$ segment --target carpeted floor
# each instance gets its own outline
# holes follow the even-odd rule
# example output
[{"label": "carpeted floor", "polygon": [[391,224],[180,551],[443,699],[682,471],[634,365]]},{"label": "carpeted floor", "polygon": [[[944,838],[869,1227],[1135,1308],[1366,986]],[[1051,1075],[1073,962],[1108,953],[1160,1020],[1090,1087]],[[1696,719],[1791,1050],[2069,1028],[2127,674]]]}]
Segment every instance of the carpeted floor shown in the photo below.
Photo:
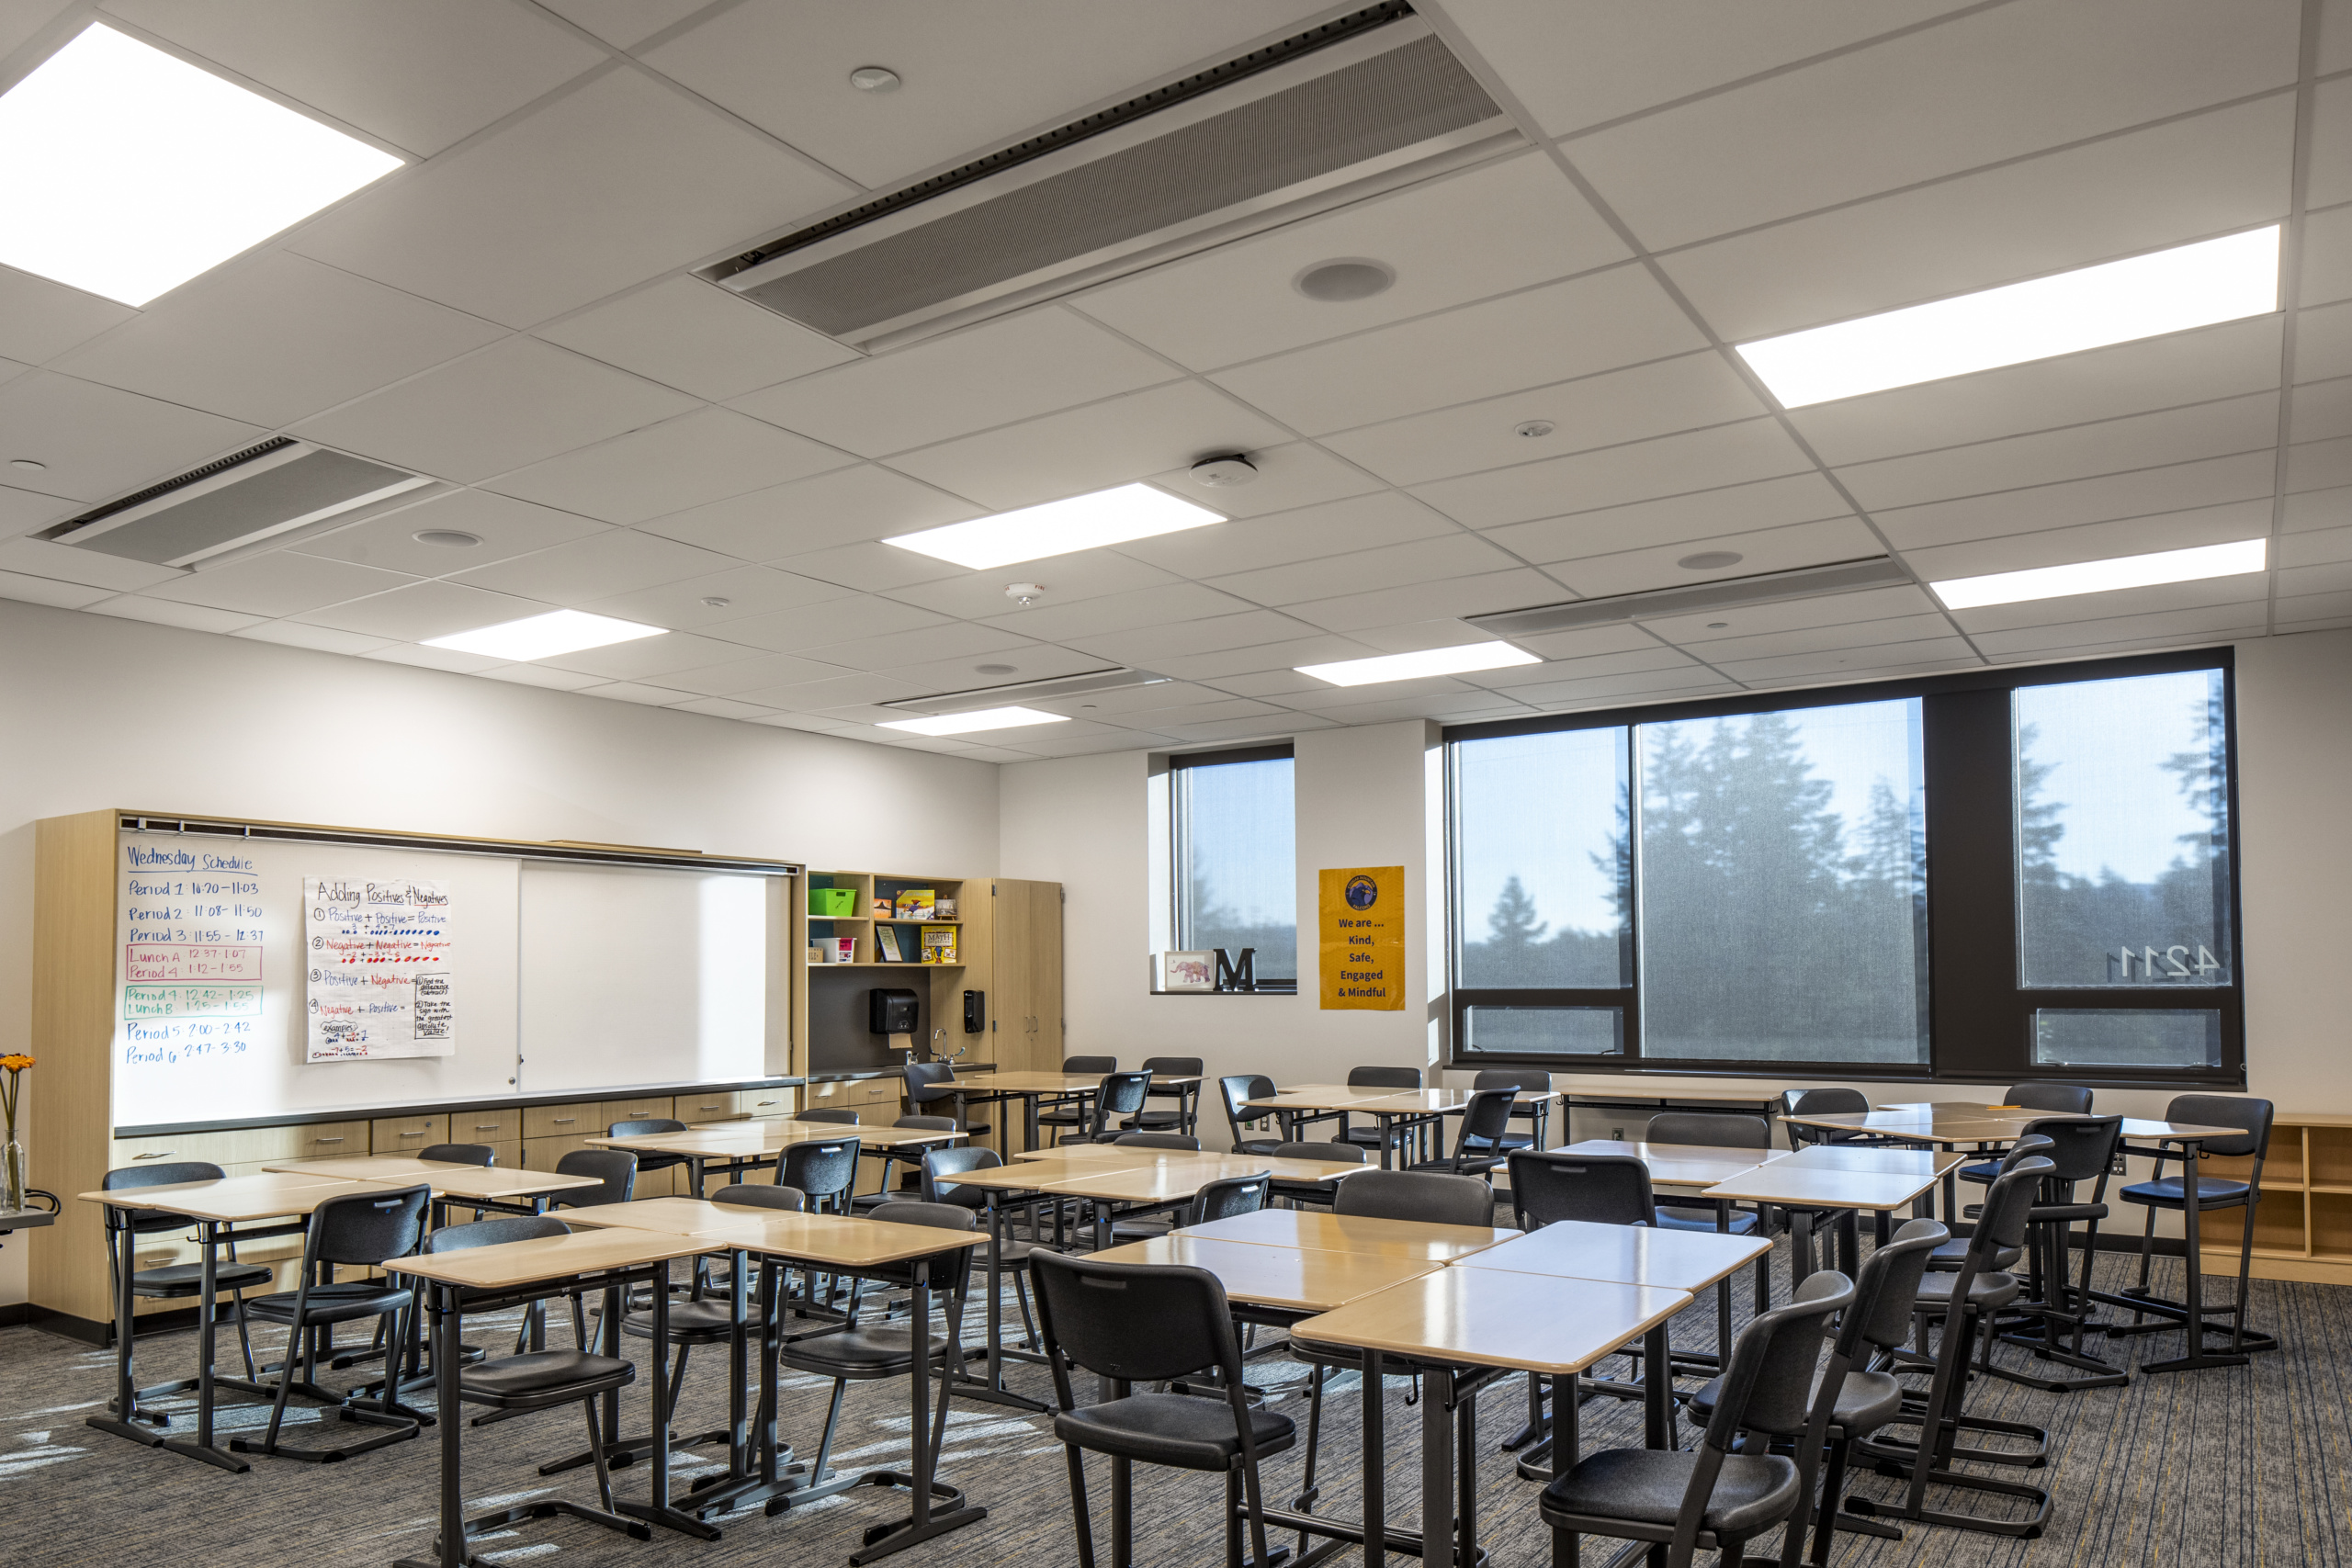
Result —
[{"label": "carpeted floor", "polygon": [[[2278,1332],[2285,1348],[2245,1368],[2135,1379],[2126,1387],[2053,1396],[1998,1381],[1980,1385],[1973,1411],[2049,1427],[2054,1461],[2033,1475],[2057,1495],[2052,1528],[2036,1542],[1917,1527],[1899,1544],[1840,1536],[1836,1561],[1843,1568],[1924,1565],[2338,1564],[2351,1555],[2352,1292],[2327,1286],[2257,1282],[2255,1323]],[[100,1434],[82,1423],[111,1393],[111,1355],[25,1327],[0,1331],[0,1562],[19,1568],[73,1564],[384,1564],[430,1549],[437,1453],[435,1433],[328,1468],[259,1458],[243,1477]],[[1065,1469],[1047,1420],[977,1404],[956,1405],[943,1473],[990,1513],[984,1522],[894,1559],[901,1562],[1075,1562]],[[843,1563],[866,1526],[904,1516],[905,1495],[864,1489],[770,1520],[753,1512],[729,1520],[715,1544],[664,1532],[643,1544],[572,1521],[539,1522],[478,1547],[490,1561],[564,1565]],[[466,1478],[469,1512],[548,1494],[594,1501],[585,1470],[543,1481],[535,1466],[582,1446],[577,1407],[468,1432]],[[1481,1533],[1498,1568],[1549,1562],[1548,1539],[1533,1510],[1535,1489],[1496,1446],[1518,1423],[1523,1398],[1516,1380],[1491,1392],[1481,1413]],[[1137,1561],[1153,1566],[1221,1563],[1220,1484],[1214,1477],[1138,1471]],[[852,1386],[838,1464],[889,1464],[905,1451],[906,1390],[895,1383]],[[1330,1386],[1323,1446],[1324,1511],[1355,1512],[1362,1389],[1346,1378]],[[1418,1411],[1403,1408],[1408,1385],[1393,1379],[1385,1392],[1392,1520],[1408,1526],[1418,1505]],[[690,1374],[679,1430],[723,1425],[726,1386],[718,1357]],[[1584,1448],[1640,1443],[1639,1406],[1595,1399],[1584,1410]],[[797,1378],[787,1382],[781,1430],[813,1453],[827,1385]],[[1304,1366],[1276,1355],[1252,1363],[1252,1378],[1305,1427]],[[187,1361],[192,1333],[141,1341],[141,1376],[159,1380]],[[1295,1450],[1268,1463],[1270,1495],[1283,1503],[1296,1491],[1302,1456]],[[2151,1359],[2177,1353],[2178,1335],[2115,1342],[2115,1351]],[[1712,1312],[1700,1309],[1678,1325],[1677,1341],[1712,1348]],[[1095,1461],[1098,1544],[1107,1552],[1108,1467]],[[1016,1367],[1014,1386],[1047,1394],[1043,1368]],[[643,1382],[624,1400],[629,1427],[643,1429]],[[223,1426],[233,1431],[258,1425],[259,1411],[232,1406]],[[621,1496],[642,1495],[644,1471],[616,1472]],[[1891,1496],[1894,1482],[1866,1475],[1857,1489]],[[683,1465],[687,1477],[715,1469],[701,1450]],[[469,1338],[493,1345],[499,1334],[477,1320]],[[2121,1283],[2121,1262],[2108,1261],[2101,1284]]]}]

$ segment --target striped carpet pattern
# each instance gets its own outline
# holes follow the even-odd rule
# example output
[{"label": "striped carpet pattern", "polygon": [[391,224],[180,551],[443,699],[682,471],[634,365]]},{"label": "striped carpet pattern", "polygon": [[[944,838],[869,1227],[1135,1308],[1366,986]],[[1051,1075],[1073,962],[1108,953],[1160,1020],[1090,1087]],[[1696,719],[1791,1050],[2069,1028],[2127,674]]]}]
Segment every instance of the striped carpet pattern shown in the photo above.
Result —
[{"label": "striped carpet pattern", "polygon": [[[2052,1459],[2046,1470],[2002,1472],[2053,1489],[2054,1519],[2038,1541],[1911,1526],[1900,1543],[1840,1535],[1834,1562],[1843,1568],[1907,1568],[1911,1565],[2339,1565],[2351,1549],[2352,1291],[2324,1285],[2256,1282],[2254,1323],[2279,1333],[2283,1348],[2245,1368],[2136,1378],[2126,1387],[2054,1395],[1996,1381],[1976,1386],[1973,1412],[2049,1427]],[[131,1445],[85,1427],[111,1393],[112,1355],[22,1326],[0,1332],[0,1562],[22,1568],[93,1564],[374,1564],[430,1550],[436,1481],[436,1433],[329,1467],[256,1458],[243,1477]],[[943,1475],[990,1512],[986,1521],[893,1559],[905,1564],[1076,1561],[1065,1472],[1047,1418],[970,1402],[953,1406]],[[755,1511],[722,1520],[723,1539],[708,1544],[661,1530],[649,1544],[560,1518],[476,1543],[488,1561],[571,1568],[660,1562],[707,1565],[844,1562],[867,1527],[904,1517],[905,1495],[861,1488],[771,1520]],[[465,1483],[470,1513],[548,1495],[594,1502],[588,1471],[541,1478],[536,1465],[581,1448],[584,1433],[576,1406],[467,1432]],[[1549,1539],[1534,1514],[1535,1489],[1498,1448],[1523,1414],[1522,1384],[1512,1379],[1487,1394],[1479,1423],[1481,1539],[1498,1568],[1549,1563]],[[1137,1561],[1159,1568],[1222,1562],[1221,1483],[1213,1476],[1138,1471]],[[1363,1389],[1344,1376],[1328,1385],[1319,1509],[1351,1517],[1358,1511]],[[837,1466],[901,1463],[908,1432],[904,1385],[852,1385]],[[1391,1379],[1384,1393],[1392,1522],[1411,1527],[1418,1504],[1419,1417],[1406,1381]],[[724,1425],[725,1377],[721,1358],[705,1353],[690,1372],[679,1431]],[[797,1376],[786,1381],[780,1430],[813,1454],[829,1385]],[[1305,1428],[1306,1368],[1277,1352],[1251,1362],[1252,1382]],[[1641,1442],[1639,1406],[1596,1398],[1582,1414],[1585,1449]],[[188,1365],[194,1335],[183,1331],[141,1341],[141,1377],[157,1382]],[[1287,1504],[1298,1489],[1303,1454],[1295,1450],[1267,1463],[1269,1498]],[[1676,1343],[1712,1348],[1713,1314],[1704,1303],[1676,1325]],[[2113,1353],[2152,1359],[2178,1353],[2178,1334],[2114,1342]],[[1092,1476],[1098,1546],[1107,1552],[1108,1466],[1097,1460]],[[1043,1368],[1014,1366],[1012,1385],[1043,1398],[1051,1391]],[[224,1433],[258,1427],[266,1408],[226,1406]],[[625,1424],[644,1428],[644,1380],[624,1396]],[[705,1449],[681,1457],[685,1480],[723,1466]],[[616,1472],[621,1496],[643,1495],[644,1470]],[[500,1319],[475,1320],[468,1337],[495,1347]],[[1896,1483],[1866,1473],[1854,1489],[1892,1497]],[[2178,1264],[2159,1261],[2158,1289],[2177,1290]],[[2103,1262],[2101,1286],[2122,1284],[2124,1262]],[[1786,1293],[1786,1243],[1775,1261],[1776,1295]],[[1586,1561],[1604,1561],[1609,1543],[1591,1541]],[[305,1412],[291,1439],[315,1438]]]}]

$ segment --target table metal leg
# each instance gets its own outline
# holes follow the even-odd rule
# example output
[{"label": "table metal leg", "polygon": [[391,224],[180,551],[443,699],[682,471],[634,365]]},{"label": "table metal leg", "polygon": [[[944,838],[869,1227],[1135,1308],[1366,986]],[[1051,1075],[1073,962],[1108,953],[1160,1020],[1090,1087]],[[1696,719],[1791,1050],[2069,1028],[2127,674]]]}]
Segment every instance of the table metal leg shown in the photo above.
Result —
[{"label": "table metal leg", "polygon": [[[134,1297],[132,1287],[137,1234],[128,1224],[117,1235],[115,1324],[117,1387],[113,1414],[85,1417],[85,1426],[149,1447],[162,1446],[166,1441],[163,1434],[137,1421],[133,1363]],[[236,1467],[240,1472],[248,1467],[239,1463]]]},{"label": "table metal leg", "polygon": [[1815,1258],[1813,1235],[1814,1214],[1810,1210],[1790,1209],[1789,1213],[1792,1242],[1792,1290],[1815,1269]]},{"label": "table metal leg", "polygon": [[1644,1380],[1645,1445],[1653,1449],[1673,1449],[1676,1445],[1672,1400],[1672,1374],[1666,1324],[1662,1323],[1646,1331],[1644,1341],[1645,1376]]},{"label": "table metal leg", "polygon": [[1455,1551],[1453,1411],[1453,1375],[1447,1368],[1432,1366],[1423,1373],[1422,1404],[1422,1503],[1421,1511],[1422,1562],[1425,1568],[1452,1568]]},{"label": "table metal leg", "polygon": [[[967,1503],[951,1488],[937,1488],[951,1497],[954,1506],[935,1513],[933,1506],[938,1450],[943,1441],[949,1397],[947,1379],[944,1376],[935,1424],[931,1406],[930,1262],[920,1258],[913,1263],[910,1327],[914,1362],[910,1372],[911,1516],[902,1523],[870,1527],[864,1534],[864,1546],[849,1557],[852,1564],[862,1565],[987,1517],[987,1509]],[[949,1365],[942,1370],[949,1374],[961,1348],[952,1325],[947,1339]]]},{"label": "table metal leg", "polygon": [[[616,1506],[618,1513],[664,1526],[705,1540],[720,1540],[721,1530],[673,1506],[670,1493],[669,1348],[669,1294],[666,1265],[658,1265],[651,1270],[650,1380],[650,1428],[651,1432],[650,1496],[646,1504],[620,1503]],[[612,1336],[618,1339],[617,1309],[609,1314]]]},{"label": "table metal leg", "polygon": [[[167,1439],[160,1446],[237,1473],[244,1473],[250,1466],[214,1446],[215,1367],[214,1348],[219,1240],[217,1222],[198,1223],[198,1240],[201,1258],[198,1328],[197,1426],[194,1439]],[[293,1342],[289,1339],[283,1376],[292,1377]],[[386,1396],[388,1404],[393,1397],[388,1382]],[[394,1363],[387,1376],[397,1371]]]},{"label": "table metal leg", "polygon": [[[2180,1357],[2143,1363],[2138,1369],[2143,1372],[2164,1372],[2213,1366],[2246,1365],[2249,1356],[2238,1350],[2210,1352],[2206,1349],[2201,1262],[2201,1212],[2198,1167],[2201,1155],[2201,1145],[2187,1144],[2183,1149],[2183,1179],[2185,1248],[2185,1348]],[[2251,1227],[2255,1210],[2249,1203],[2244,1223]],[[2241,1307],[2236,1334],[2244,1337]]]},{"label": "table metal leg", "polygon": [[1381,1354],[1376,1350],[1365,1349],[1362,1388],[1363,1473],[1363,1483],[1364,1562],[1367,1568],[1385,1568],[1386,1545],[1385,1480],[1385,1473],[1384,1377]]}]

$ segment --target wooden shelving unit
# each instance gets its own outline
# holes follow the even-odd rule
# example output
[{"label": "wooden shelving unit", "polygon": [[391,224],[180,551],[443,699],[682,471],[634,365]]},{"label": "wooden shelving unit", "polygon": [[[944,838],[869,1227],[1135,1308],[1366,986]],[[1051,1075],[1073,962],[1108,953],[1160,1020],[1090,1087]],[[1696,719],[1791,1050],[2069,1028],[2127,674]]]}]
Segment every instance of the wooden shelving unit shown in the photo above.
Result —
[{"label": "wooden shelving unit", "polygon": [[[2257,1278],[2333,1283],[2352,1283],[2352,1114],[2308,1112],[2277,1116],[2254,1215],[2253,1272]],[[2207,1270],[2235,1273],[2245,1213],[2240,1209],[2208,1213],[2200,1227]],[[2251,1160],[2215,1157],[2202,1162],[2199,1174],[2245,1180]]]},{"label": "wooden shelving unit", "polygon": [[[991,886],[989,880],[907,874],[847,871],[811,871],[804,886],[809,890],[843,889],[852,892],[856,915],[829,917],[808,914],[809,900],[804,894],[794,933],[809,976],[845,970],[874,977],[886,971],[904,977],[894,982],[917,990],[924,999],[925,1038],[917,1043],[927,1055],[963,1052],[958,1063],[967,1066],[995,1061],[991,1031],[969,1035],[961,1032],[963,990],[989,990],[994,956]],[[883,919],[868,912],[876,897],[892,897],[906,889],[924,889],[956,904],[956,919],[928,920]],[[956,931],[957,955],[954,963],[926,963],[920,960],[922,932],[941,928]],[[845,937],[854,940],[856,958],[850,962],[806,962],[809,949]],[[807,986],[796,991],[796,1040],[808,1049]],[[903,959],[895,963],[882,958],[876,932],[886,927],[895,931]]]}]

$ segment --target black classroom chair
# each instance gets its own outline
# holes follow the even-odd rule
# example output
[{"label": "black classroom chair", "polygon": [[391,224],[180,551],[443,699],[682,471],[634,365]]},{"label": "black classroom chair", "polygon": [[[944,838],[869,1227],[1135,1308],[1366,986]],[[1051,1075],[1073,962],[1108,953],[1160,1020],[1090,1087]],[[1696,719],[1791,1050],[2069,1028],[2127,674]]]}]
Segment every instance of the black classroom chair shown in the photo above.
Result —
[{"label": "black classroom chair", "polygon": [[[887,1202],[921,1195],[921,1164],[925,1146],[891,1145],[879,1146],[880,1165],[876,1192],[853,1195],[850,1212],[860,1216]],[[944,1132],[956,1131],[956,1124],[951,1118],[919,1114],[899,1115],[892,1123],[893,1128]],[[909,1165],[897,1190],[892,1187],[892,1176],[901,1161]]]},{"label": "black classroom chair", "polygon": [[[665,1118],[644,1118],[614,1122],[608,1125],[606,1135],[610,1137],[630,1137],[684,1132],[688,1130],[684,1122]],[[676,1153],[626,1151],[635,1153],[638,1160],[637,1169],[639,1176],[673,1168],[687,1163],[686,1156]]]},{"label": "black classroom chair", "polygon": [[1503,1142],[1516,1097],[1515,1089],[1475,1089],[1466,1100],[1453,1153],[1448,1156],[1413,1163],[1405,1168],[1414,1171],[1441,1172],[1476,1178],[1490,1184],[1494,1169],[1504,1161]]},{"label": "black classroom chair", "polygon": [[[1359,1145],[1331,1142],[1305,1142],[1276,1144],[1270,1148],[1252,1151],[1269,1157],[1360,1167],[1369,1162],[1366,1151]],[[1333,1180],[1306,1180],[1276,1177],[1272,1183],[1271,1197],[1287,1201],[1291,1207],[1329,1207],[1338,1190]]]},{"label": "black classroom chair", "polygon": [[[247,1381],[254,1380],[255,1372],[248,1326],[246,1292],[269,1288],[276,1277],[270,1265],[238,1262],[234,1242],[230,1242],[226,1260],[216,1264],[216,1290],[230,1292]],[[153,1210],[119,1208],[103,1206],[111,1292],[119,1293],[119,1247],[125,1228],[139,1235],[191,1229],[193,1223],[185,1216]],[[220,1166],[202,1161],[177,1161],[116,1168],[105,1173],[101,1185],[105,1191],[220,1179],[226,1174]],[[131,1293],[140,1299],[193,1300],[201,1294],[201,1265],[200,1261],[132,1270]],[[165,1415],[138,1409],[136,1401],[192,1391],[198,1381],[191,1377],[135,1389],[133,1411],[118,1415],[160,1426],[169,1425]]]},{"label": "black classroom chair", "polygon": [[799,1122],[811,1123],[860,1125],[860,1113],[854,1109],[837,1108],[820,1108],[797,1113],[793,1119]]},{"label": "black classroom chair", "polygon": [[[1382,1089],[1402,1091],[1423,1089],[1423,1074],[1419,1068],[1366,1066],[1351,1068],[1344,1082],[1348,1088]],[[1366,1127],[1353,1127],[1347,1114],[1342,1111],[1338,1118],[1340,1126],[1334,1141],[1353,1144],[1376,1152],[1384,1146],[1380,1123]],[[1393,1143],[1400,1145],[1413,1134],[1410,1126],[1391,1123]]]},{"label": "black classroom chair", "polygon": [[[2007,1367],[1991,1366],[1994,1376],[2052,1393],[2125,1384],[2127,1372],[2086,1353],[2082,1343],[2095,1308],[2091,1296],[2098,1224],[2109,1215],[2105,1198],[2108,1177],[2120,1144],[2121,1116],[2039,1117],[2023,1130],[2044,1145],[2041,1152],[2054,1165],[2029,1214],[2029,1292],[2011,1310],[2038,1322],[2039,1333],[2030,1335],[2014,1329],[1999,1334],[2000,1341],[2030,1350],[2037,1360],[2077,1368],[2082,1375],[2041,1375]],[[2088,1225],[2079,1285],[2069,1281],[2072,1229],[2077,1223]],[[2078,1201],[2078,1183],[2095,1183],[2087,1201]]]},{"label": "black classroom chair", "polygon": [[[1842,1088],[1828,1088],[1807,1090],[1787,1090],[1781,1096],[1783,1114],[1817,1116],[1867,1113],[1871,1108],[1868,1098],[1857,1090]],[[1810,1144],[1857,1144],[1874,1145],[1885,1142],[1880,1135],[1859,1129],[1829,1129],[1804,1126],[1792,1122],[1785,1124],[1792,1149]]]},{"label": "black classroom chair", "polygon": [[973,1123],[969,1119],[966,1092],[956,1084],[953,1065],[945,1062],[917,1063],[910,1061],[901,1069],[906,1086],[905,1100],[910,1110],[920,1114],[949,1114],[959,1129],[976,1139],[990,1131],[986,1123]]},{"label": "black classroom chair", "polygon": [[1196,1132],[1200,1082],[1204,1067],[1204,1058],[1162,1056],[1145,1058],[1141,1068],[1148,1073],[1193,1077],[1194,1082],[1170,1089],[1151,1089],[1146,1099],[1177,1101],[1173,1110],[1147,1108],[1139,1111],[1129,1124],[1130,1130],[1190,1134]]},{"label": "black classroom chair", "polygon": [[[1042,1100],[1037,1118],[1041,1136],[1049,1131],[1058,1135],[1061,1131],[1084,1128],[1088,1122],[1087,1093],[1075,1095],[1049,1097]],[[1118,1071],[1118,1062],[1114,1056],[1079,1055],[1064,1057],[1060,1070],[1065,1076],[1093,1076],[1097,1077]]]},{"label": "black classroom chair", "polygon": [[[2190,1094],[2173,1098],[2163,1118],[2173,1122],[2244,1128],[2244,1136],[2214,1138],[2200,1145],[2204,1156],[2251,1159],[2244,1179],[2199,1175],[2199,1215],[2233,1208],[2245,1210],[2236,1297],[2233,1306],[2204,1305],[2205,1314],[2231,1317],[2231,1353],[2276,1348],[2275,1337],[2246,1328],[2254,1213],[2274,1117],[2273,1102],[2250,1097]],[[2154,1218],[2157,1211],[2186,1213],[2185,1179],[2163,1175],[2167,1159],[2180,1159],[2180,1152],[2166,1145],[2166,1156],[2155,1159],[2150,1179],[2121,1188],[2120,1198],[2148,1209],[2136,1284],[2120,1292],[2123,1298],[2149,1299]],[[2110,1325],[2105,1331],[2112,1337],[2185,1327],[2186,1306],[2180,1309],[2183,1322],[2147,1322],[2136,1314],[2132,1325]],[[2202,1335],[2216,1326],[2189,1327],[2191,1352],[2202,1348]],[[2200,1259],[2189,1258],[2185,1266],[2201,1268]]]},{"label": "black classroom chair", "polygon": [[[973,1184],[953,1182],[954,1176],[1001,1168],[1004,1163],[995,1150],[975,1145],[931,1150],[922,1156],[921,1199],[924,1203],[954,1205],[978,1214],[988,1206],[989,1190]],[[1008,1235],[1000,1242],[999,1271],[1012,1280],[1024,1332],[1023,1346],[1033,1348],[1038,1340],[1027,1287],[1031,1258],[1037,1253],[1056,1250],[1040,1243],[1015,1239]]]},{"label": "black classroom chair", "polygon": [[[1549,1102],[1541,1099],[1523,1103],[1514,1103],[1510,1120],[1531,1123],[1527,1134],[1507,1132],[1498,1141],[1499,1149],[1506,1154],[1512,1149],[1541,1146],[1548,1121]],[[1471,1085],[1474,1089],[1509,1089],[1525,1091],[1548,1091],[1551,1088],[1550,1074],[1542,1070],[1491,1068],[1479,1070]]]},{"label": "black classroom chair", "polygon": [[1110,1143],[1118,1135],[1118,1122],[1139,1112],[1149,1092],[1150,1074],[1140,1071],[1109,1073],[1102,1077],[1095,1094],[1085,1131],[1063,1134],[1057,1142],[1066,1144]]},{"label": "black classroom chair", "polygon": [[1272,1079],[1261,1075],[1231,1075],[1220,1077],[1218,1084],[1232,1138],[1231,1146],[1236,1153],[1247,1155],[1270,1155],[1283,1140],[1278,1135],[1269,1135],[1262,1130],[1267,1116],[1250,1117],[1244,1108],[1251,1100],[1272,1098],[1277,1090]]},{"label": "black classroom chair", "polygon": [[[1758,1115],[1667,1111],[1652,1118],[1645,1134],[1646,1143],[1768,1150],[1771,1147],[1770,1123]],[[1658,1204],[1656,1224],[1662,1229],[1714,1232],[1719,1229],[1714,1209]],[[1781,1229],[1777,1214],[1761,1207],[1734,1207],[1728,1217],[1729,1235],[1773,1236]],[[1759,1314],[1769,1308],[1770,1254],[1766,1253],[1755,1263],[1755,1310]]]}]

